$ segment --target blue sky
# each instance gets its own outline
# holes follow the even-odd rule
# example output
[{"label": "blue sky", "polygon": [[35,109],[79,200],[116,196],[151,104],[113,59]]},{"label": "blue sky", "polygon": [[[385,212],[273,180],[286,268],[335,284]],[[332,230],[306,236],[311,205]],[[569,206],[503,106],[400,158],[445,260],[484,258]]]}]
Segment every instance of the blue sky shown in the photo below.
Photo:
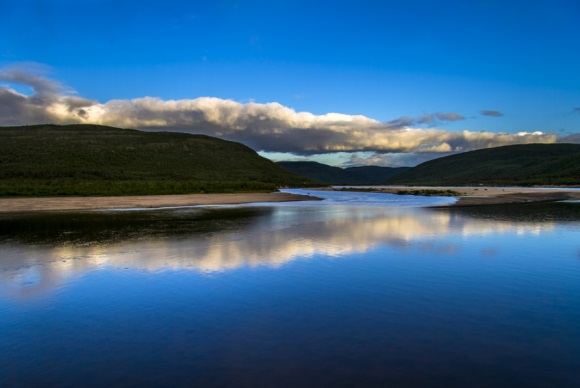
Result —
[{"label": "blue sky", "polygon": [[[0,117],[0,125],[23,124],[46,120],[64,123],[82,119],[107,124],[127,124],[137,127],[208,133],[244,142],[268,156],[282,159],[307,158],[335,164],[376,163],[385,165],[410,164],[452,152],[520,142],[575,140],[580,130],[580,3],[576,1],[277,1],[138,1],[0,0],[0,85],[4,89],[32,98],[35,92],[24,74],[58,85],[54,99],[43,108],[49,113]],[[222,122],[208,120],[210,125],[177,119],[173,109],[171,121],[160,113],[159,120],[143,122],[135,118],[161,111],[149,101],[136,107],[131,101],[153,96],[167,114],[167,101],[191,101],[205,96],[218,99],[183,105],[180,115],[212,116],[206,109],[219,109]],[[75,97],[74,106],[90,106],[84,99],[96,105],[74,117],[56,116],[55,100]],[[120,107],[110,114],[112,99],[128,103],[135,117],[119,117]],[[267,103],[276,103],[295,112],[309,112],[313,117],[297,119]],[[395,133],[405,132],[406,142],[414,129],[420,141],[407,146]],[[457,138],[464,131],[489,134],[487,143],[470,135]],[[351,123],[350,116],[362,116],[382,124]],[[336,113],[350,117],[324,118],[323,125],[311,124],[327,113]],[[523,132],[540,135],[492,137],[492,133],[514,135]],[[97,110],[109,112],[107,118],[95,115]],[[254,130],[254,120],[260,120],[260,130]],[[39,108],[31,103],[21,111]],[[367,141],[353,139],[366,135]],[[242,105],[224,104],[230,100]]]}]

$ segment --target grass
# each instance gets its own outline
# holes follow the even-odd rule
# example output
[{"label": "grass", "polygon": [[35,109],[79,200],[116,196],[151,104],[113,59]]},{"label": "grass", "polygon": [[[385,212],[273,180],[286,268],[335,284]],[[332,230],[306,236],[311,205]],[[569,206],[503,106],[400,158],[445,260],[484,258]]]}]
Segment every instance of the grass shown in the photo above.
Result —
[{"label": "grass", "polygon": [[483,149],[449,156],[425,162],[390,179],[388,184],[400,184],[420,186],[475,186],[480,185],[505,186],[518,186],[551,185],[555,186],[580,185],[580,144],[527,144]]},{"label": "grass", "polygon": [[202,135],[166,132],[149,132],[92,125],[37,125],[21,127],[0,127],[0,196],[127,195],[246,192],[253,191],[275,191],[278,187],[291,186],[298,187],[313,184],[308,180],[288,172],[244,145]]}]

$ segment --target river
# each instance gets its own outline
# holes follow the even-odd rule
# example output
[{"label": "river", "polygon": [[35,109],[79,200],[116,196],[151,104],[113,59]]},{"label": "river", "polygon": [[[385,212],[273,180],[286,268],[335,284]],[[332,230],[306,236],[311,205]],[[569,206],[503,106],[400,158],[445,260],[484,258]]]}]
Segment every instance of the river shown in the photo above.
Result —
[{"label": "river", "polygon": [[578,386],[580,382],[580,209],[579,203],[533,204],[464,208],[430,207],[452,203],[453,198],[402,196],[388,194],[308,191],[327,199],[318,201],[146,210],[121,210],[0,215],[0,386],[222,386],[226,387],[445,386]]}]

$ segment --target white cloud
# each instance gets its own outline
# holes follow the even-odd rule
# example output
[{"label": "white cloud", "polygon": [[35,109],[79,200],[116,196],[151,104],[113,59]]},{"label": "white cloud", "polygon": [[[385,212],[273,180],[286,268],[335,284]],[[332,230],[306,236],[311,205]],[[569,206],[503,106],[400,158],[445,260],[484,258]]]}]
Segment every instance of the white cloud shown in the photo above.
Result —
[{"label": "white cloud", "polygon": [[408,118],[403,118],[384,123],[365,116],[334,113],[317,115],[307,112],[299,112],[275,102],[262,104],[254,102],[244,103],[212,97],[178,100],[163,100],[159,98],[147,97],[128,100],[113,100],[101,103],[74,96],[59,83],[36,73],[14,68],[0,70],[0,80],[31,86],[33,95],[24,95],[7,86],[0,86],[0,125],[20,125],[38,123],[89,123],[131,128],[157,130],[169,130],[205,134],[241,142],[257,150],[307,155],[339,152],[404,153],[422,153],[432,155],[513,144],[530,143],[554,143],[558,137],[554,134],[521,132],[517,134],[467,131],[454,132],[431,128],[414,128],[410,126],[422,120],[464,120],[462,116],[455,113],[436,113],[418,121]]},{"label": "white cloud", "polygon": [[481,113],[482,115],[490,117],[499,117],[503,116],[503,113],[499,111],[495,110],[485,110],[481,111]]}]

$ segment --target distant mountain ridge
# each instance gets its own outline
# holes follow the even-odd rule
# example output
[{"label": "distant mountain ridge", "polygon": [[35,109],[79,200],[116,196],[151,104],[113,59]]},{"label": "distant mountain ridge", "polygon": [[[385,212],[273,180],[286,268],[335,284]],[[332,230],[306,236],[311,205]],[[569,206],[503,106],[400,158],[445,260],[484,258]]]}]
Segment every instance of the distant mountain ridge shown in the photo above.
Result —
[{"label": "distant mountain ridge", "polygon": [[483,149],[452,155],[425,162],[390,179],[389,184],[423,185],[432,186],[491,185],[509,185],[518,186],[541,185],[580,185],[580,144],[525,144]]},{"label": "distant mountain ridge", "polygon": [[301,186],[313,184],[309,180],[291,173],[242,144],[206,136],[171,132],[149,132],[94,125],[34,125],[19,127],[0,127],[0,196],[106,195],[135,195],[249,191],[274,191],[280,186]]},{"label": "distant mountain ridge", "polygon": [[391,178],[409,169],[409,167],[403,167],[397,168],[374,166],[367,166],[343,168],[335,167],[316,162],[302,161],[291,162],[291,161],[276,162],[280,166],[291,172],[309,179],[318,183],[332,185],[379,185],[384,184]]}]

